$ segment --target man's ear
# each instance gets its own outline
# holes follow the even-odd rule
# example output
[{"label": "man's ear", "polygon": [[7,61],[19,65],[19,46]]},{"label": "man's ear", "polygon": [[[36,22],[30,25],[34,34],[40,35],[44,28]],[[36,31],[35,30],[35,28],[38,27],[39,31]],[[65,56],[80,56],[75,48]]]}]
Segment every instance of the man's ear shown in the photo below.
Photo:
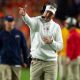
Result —
[{"label": "man's ear", "polygon": [[43,14],[45,10],[46,6],[47,5],[43,5],[43,6],[40,11],[41,14]]}]

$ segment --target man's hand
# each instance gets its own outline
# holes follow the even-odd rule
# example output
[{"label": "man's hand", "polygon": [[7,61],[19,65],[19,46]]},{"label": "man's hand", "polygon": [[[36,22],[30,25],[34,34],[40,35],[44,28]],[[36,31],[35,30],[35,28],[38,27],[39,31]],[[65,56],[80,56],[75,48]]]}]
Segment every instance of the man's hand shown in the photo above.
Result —
[{"label": "man's hand", "polygon": [[66,65],[69,65],[71,61],[69,58],[67,58]]},{"label": "man's hand", "polygon": [[54,41],[50,38],[52,37],[44,37],[42,38],[45,44],[50,44]]},{"label": "man's hand", "polygon": [[25,16],[26,12],[27,5],[26,7],[26,4],[24,8],[20,7],[19,8],[19,14],[23,16]]},{"label": "man's hand", "polygon": [[24,63],[22,66],[25,68],[29,67],[28,66],[28,65]]},{"label": "man's hand", "polygon": [[77,59],[79,66],[80,64],[80,56],[78,56]]}]

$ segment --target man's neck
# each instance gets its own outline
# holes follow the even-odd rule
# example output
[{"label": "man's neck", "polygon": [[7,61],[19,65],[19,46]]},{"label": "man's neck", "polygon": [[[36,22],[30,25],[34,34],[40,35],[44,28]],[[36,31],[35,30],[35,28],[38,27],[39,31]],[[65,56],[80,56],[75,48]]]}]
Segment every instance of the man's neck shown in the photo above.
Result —
[{"label": "man's neck", "polygon": [[44,16],[42,16],[42,19],[47,22],[48,22],[52,19],[49,19]]},{"label": "man's neck", "polygon": [[5,29],[7,32],[11,32],[14,28],[5,28]]}]

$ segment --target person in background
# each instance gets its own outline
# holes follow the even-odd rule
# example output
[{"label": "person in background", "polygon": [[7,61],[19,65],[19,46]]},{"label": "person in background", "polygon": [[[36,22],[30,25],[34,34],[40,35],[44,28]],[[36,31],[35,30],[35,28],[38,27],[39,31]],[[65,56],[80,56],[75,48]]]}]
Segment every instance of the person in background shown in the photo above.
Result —
[{"label": "person in background", "polygon": [[80,52],[80,36],[77,31],[76,28],[75,24],[76,26],[76,19],[74,18],[68,18],[67,20],[69,23],[70,28],[68,29],[70,29],[69,34],[69,36],[67,42],[67,57],[68,71],[68,78],[66,79],[71,80],[80,80],[79,77],[79,70],[78,59]]},{"label": "person in background", "polygon": [[60,20],[61,28],[63,41],[63,48],[61,52],[60,51],[58,61],[59,65],[59,69],[58,67],[59,71],[59,76],[58,76],[60,80],[66,80],[67,76],[67,69],[66,60],[67,58],[66,53],[66,49],[67,45],[66,47],[67,43],[67,40],[69,35],[69,31],[66,24],[67,24],[66,21],[67,20]]},{"label": "person in background", "polygon": [[[28,48],[27,48],[25,39],[22,33],[16,29],[14,25],[15,25],[15,21],[13,16],[9,15],[5,17],[4,20],[4,24],[5,26],[3,30],[1,31],[0,32],[0,80],[20,80],[21,66],[27,67],[28,65],[28,57],[29,53]],[[23,61],[22,59],[23,57]]]},{"label": "person in background", "polygon": [[[80,12],[77,16],[77,26],[76,24],[77,28],[76,29],[79,34],[80,37]],[[80,52],[79,54],[78,60],[79,70],[79,80],[80,80]],[[80,48],[79,47],[79,49],[80,49]]]},{"label": "person in background", "polygon": [[48,4],[47,6],[46,4],[46,8],[45,10],[41,16],[33,17],[33,18],[28,16],[28,14],[26,12],[26,5],[25,8],[22,8],[20,7],[19,13],[22,17],[23,21],[28,25],[30,29],[31,45],[31,53],[30,53],[32,57],[32,60],[30,68],[30,80],[40,80],[40,78],[43,74],[43,76],[42,80],[56,80],[57,78],[57,58],[58,54],[57,53],[62,50],[63,44],[62,36],[61,31],[61,29],[59,25],[52,20],[52,19],[54,16],[56,11],[56,7],[55,4],[51,5],[52,4]]}]

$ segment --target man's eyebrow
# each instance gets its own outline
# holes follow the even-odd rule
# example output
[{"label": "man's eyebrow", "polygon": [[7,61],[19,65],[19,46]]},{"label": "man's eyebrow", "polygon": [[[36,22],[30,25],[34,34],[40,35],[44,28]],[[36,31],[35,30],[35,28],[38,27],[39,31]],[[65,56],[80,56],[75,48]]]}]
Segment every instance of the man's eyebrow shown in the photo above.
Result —
[{"label": "man's eyebrow", "polygon": [[49,12],[51,13],[49,14],[54,14],[50,11],[46,11]]}]

